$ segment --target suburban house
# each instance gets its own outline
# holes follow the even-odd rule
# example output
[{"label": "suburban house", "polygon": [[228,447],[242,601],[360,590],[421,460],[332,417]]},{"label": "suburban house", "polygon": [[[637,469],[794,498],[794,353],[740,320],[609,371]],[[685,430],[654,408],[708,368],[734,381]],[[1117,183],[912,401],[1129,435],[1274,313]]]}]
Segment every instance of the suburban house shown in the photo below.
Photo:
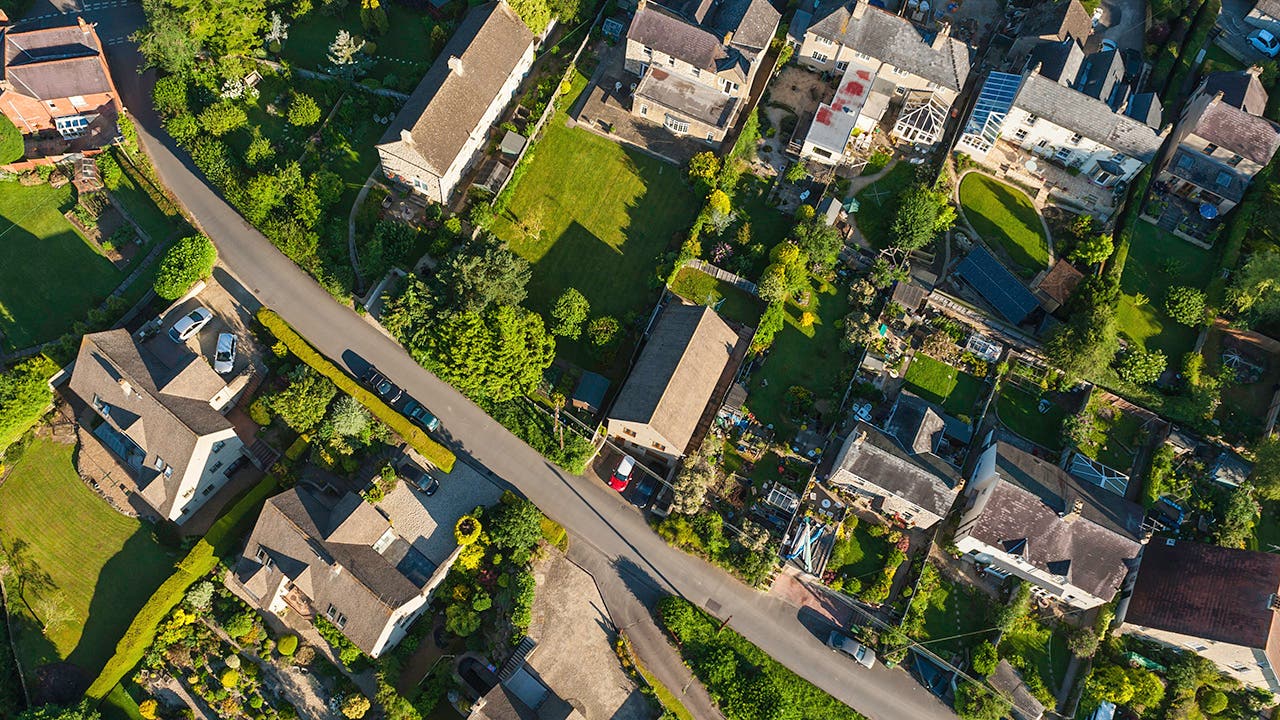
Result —
[{"label": "suburban house", "polygon": [[92,24],[78,18],[76,24],[36,29],[7,29],[4,34],[4,58],[3,77],[0,81],[0,109],[27,138],[56,141],[51,144],[28,144],[28,153],[34,150],[41,155],[100,148],[112,142],[119,135],[115,119],[122,108],[103,53],[103,46]]},{"label": "suburban house", "polygon": [[1153,93],[1134,93],[1132,78],[1118,51],[1111,50],[1085,55],[1073,38],[1060,41],[1038,40],[1024,58],[1019,57],[1008,72],[990,72],[957,141],[957,149],[985,164],[1015,169],[1009,177],[1043,188],[1085,209],[1110,211],[1116,186],[1124,186],[1148,164],[1155,160],[1168,130],[1161,132],[1161,107]]},{"label": "suburban house", "polygon": [[224,414],[235,394],[203,358],[174,344],[172,355],[163,358],[137,343],[126,330],[119,329],[84,335],[68,387],[93,411],[84,427],[117,457],[130,474],[126,484],[163,518],[182,524],[227,482],[229,472],[245,446]]},{"label": "suburban house", "polygon": [[537,39],[505,0],[476,6],[470,10],[377,145],[383,173],[389,179],[409,187],[434,202],[446,204],[459,187],[463,174],[483,155],[483,146],[490,130],[512,98],[533,61]]},{"label": "suburban house", "polygon": [[958,469],[936,454],[945,442],[947,423],[932,407],[917,398],[899,400],[882,430],[866,422],[857,422],[836,457],[828,477],[829,482],[871,499],[876,510],[910,527],[931,528],[947,515],[958,496],[961,476]]},{"label": "suburban house", "polygon": [[709,307],[673,301],[664,308],[652,327],[639,357],[608,414],[607,427],[609,435],[639,455],[672,462],[698,449],[747,349],[749,338],[734,330]]},{"label": "suburban house", "polygon": [[748,103],[752,85],[782,15],[766,0],[674,0],[662,4],[640,1],[626,36],[625,69],[640,78],[632,100],[631,115],[660,124],[674,134],[685,135],[720,143]]},{"label": "suburban house", "polygon": [[809,24],[802,29],[793,23],[791,33],[801,39],[796,61],[818,71],[841,76],[834,96],[798,125],[795,136],[802,139],[800,157],[830,164],[847,163],[849,154],[866,146],[874,130],[883,125],[897,141],[931,146],[941,138],[946,118],[970,71],[970,48],[951,36],[947,24],[930,35],[908,20],[864,1],[824,0],[809,14]]},{"label": "suburban house", "polygon": [[1081,482],[1056,465],[1003,442],[991,442],[981,455],[965,493],[964,508],[955,537],[956,547],[981,570],[1001,576],[1015,576],[1031,583],[1036,594],[1082,610],[1109,602],[1135,564],[1142,548],[1142,508],[1099,486]]},{"label": "suburban house", "polygon": [[1280,127],[1263,116],[1269,97],[1259,78],[1262,70],[1256,66],[1244,71],[1213,73],[1204,78],[1188,102],[1174,130],[1174,146],[1156,177],[1157,188],[1166,202],[1178,200],[1190,204],[1188,211],[1208,213],[1215,217],[1228,211],[1238,203],[1255,175],[1268,164],[1280,145]]},{"label": "suburban house", "polygon": [[1269,31],[1280,38],[1280,0],[1258,0],[1245,18],[1245,22],[1256,27]]},{"label": "suburban house", "polygon": [[1145,548],[1132,593],[1123,612],[1122,631],[1197,653],[1215,662],[1222,671],[1244,683],[1280,693],[1275,670],[1280,660],[1280,555],[1257,551],[1233,549],[1174,539],[1155,539]]},{"label": "suburban house", "polygon": [[442,581],[457,554],[454,550],[443,563],[435,564],[398,533],[385,514],[352,492],[335,499],[300,485],[267,500],[234,571],[236,581],[261,609],[280,615],[292,612],[309,621],[318,615],[329,621],[366,654],[375,658],[398,643],[426,605],[434,589]]}]

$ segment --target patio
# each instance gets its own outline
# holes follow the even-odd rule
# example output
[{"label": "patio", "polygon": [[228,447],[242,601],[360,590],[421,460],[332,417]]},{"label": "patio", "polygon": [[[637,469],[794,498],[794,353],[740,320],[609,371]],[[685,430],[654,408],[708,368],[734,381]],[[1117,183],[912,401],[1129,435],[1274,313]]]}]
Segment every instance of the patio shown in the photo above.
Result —
[{"label": "patio", "polygon": [[1200,202],[1173,193],[1162,183],[1153,183],[1151,196],[1143,210],[1142,217],[1158,227],[1200,247],[1207,249],[1212,247],[1216,231],[1222,226],[1219,218],[1207,219],[1200,214]]},{"label": "patio", "polygon": [[1077,207],[1094,215],[1096,219],[1107,223],[1115,212],[1117,200],[1114,189],[1097,186],[1084,174],[1071,172],[1047,158],[1030,153],[1011,143],[1001,140],[994,145],[985,159],[978,160],[990,174],[1024,188],[1032,198],[1038,211],[1051,202],[1060,202]]}]

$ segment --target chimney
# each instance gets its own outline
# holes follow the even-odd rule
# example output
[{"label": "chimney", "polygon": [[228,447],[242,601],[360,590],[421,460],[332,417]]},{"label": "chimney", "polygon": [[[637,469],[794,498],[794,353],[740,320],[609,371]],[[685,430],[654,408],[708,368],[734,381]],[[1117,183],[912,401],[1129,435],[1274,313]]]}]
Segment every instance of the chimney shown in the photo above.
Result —
[{"label": "chimney", "polygon": [[733,38],[733,31],[730,30],[725,32],[723,40],[723,44],[728,47],[731,43]]},{"label": "chimney", "polygon": [[77,19],[78,25],[83,34],[87,34],[91,31],[95,24],[91,24],[86,22],[83,18],[78,16]]},{"label": "chimney", "polygon": [[6,13],[2,10],[0,10],[0,28],[8,27],[9,22],[9,18]]},{"label": "chimney", "polygon": [[856,437],[854,442],[855,446],[860,445],[865,441],[868,435],[865,429],[859,431]]},{"label": "chimney", "polygon": [[1223,101],[1224,97],[1224,91],[1220,90],[1216,92],[1211,104],[1216,104]]},{"label": "chimney", "polygon": [[1083,501],[1078,499],[1074,501],[1071,511],[1062,516],[1063,521],[1070,523],[1080,517],[1083,507]]},{"label": "chimney", "polygon": [[1263,69],[1260,65],[1254,64],[1248,68],[1245,72],[1250,75],[1254,77],[1259,77],[1263,73]]},{"label": "chimney", "polygon": [[936,51],[941,50],[946,44],[950,36],[950,23],[946,22],[940,22],[938,31],[931,44],[932,49]]},{"label": "chimney", "polygon": [[450,70],[460,76],[464,75],[464,70],[462,60],[459,56],[450,56],[448,60],[448,66]]},{"label": "chimney", "polygon": [[854,0],[851,10],[851,16],[855,19],[860,19],[865,16],[866,9],[868,4],[866,0]]},{"label": "chimney", "polygon": [[132,396],[133,392],[133,389],[130,383],[124,378],[120,378],[117,382],[126,397]]},{"label": "chimney", "polygon": [[412,135],[408,129],[402,129],[400,132],[400,136],[401,142],[412,145],[414,144],[414,141]]}]

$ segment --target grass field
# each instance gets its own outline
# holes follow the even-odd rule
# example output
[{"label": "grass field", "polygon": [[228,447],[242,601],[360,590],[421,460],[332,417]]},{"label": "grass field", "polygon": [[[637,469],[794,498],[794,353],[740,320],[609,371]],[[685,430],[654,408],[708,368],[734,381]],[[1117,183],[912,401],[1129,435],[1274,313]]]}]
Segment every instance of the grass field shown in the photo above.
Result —
[{"label": "grass field", "polygon": [[965,217],[977,234],[987,241],[999,247],[1019,266],[1033,273],[1046,268],[1049,261],[1048,242],[1038,213],[1029,197],[1019,189],[978,173],[969,173],[962,179],[959,190],[960,203]]},{"label": "grass field", "polygon": [[[370,38],[376,45],[375,62],[367,76],[384,83],[389,74],[395,76],[395,88],[409,92],[427,70],[437,51],[430,42],[431,29],[440,23],[425,14],[395,3],[383,2],[382,6],[386,11],[388,18],[388,29],[382,35]],[[334,16],[315,10],[289,27],[289,37],[283,45],[281,57],[300,67],[322,71],[330,65],[327,56],[329,47],[340,29],[344,29],[355,35],[366,35],[359,18],[359,4],[351,4],[339,15]]]},{"label": "grass field", "polygon": [[861,206],[854,216],[857,226],[873,245],[879,248],[887,247],[889,243],[889,232],[897,210],[897,198],[906,187],[915,179],[916,166],[901,161],[884,176],[858,193],[855,197]]},{"label": "grass field", "polygon": [[[174,234],[190,232],[190,228],[175,207],[160,208],[141,184],[149,181],[134,170],[127,154],[118,146],[110,149],[110,153],[123,171],[119,173],[104,174],[103,180],[112,197],[142,228],[154,242],[163,242]],[[154,192],[163,193],[161,189],[155,187]]]},{"label": "grass field", "polygon": [[690,301],[701,304],[719,304],[718,311],[724,318],[750,326],[754,326],[758,323],[763,307],[761,302],[757,297],[723,281],[717,279],[697,269],[686,267],[679,271],[669,287],[672,291]]},{"label": "grass field", "polygon": [[1030,618],[1023,618],[1003,634],[998,650],[1001,658],[1020,656],[1028,666],[1034,667],[1051,692],[1055,692],[1065,676],[1067,666],[1070,660],[1070,653],[1067,647],[1064,632],[1054,630]]},{"label": "grass field", "polygon": [[1000,391],[996,406],[996,410],[1001,422],[1012,431],[1029,440],[1056,452],[1063,448],[1062,424],[1067,415],[1061,405],[1051,402],[1046,412],[1039,412],[1039,403],[1041,396],[1011,385],[1004,385]]},{"label": "grass field", "polygon": [[1148,222],[1139,221],[1135,227],[1121,281],[1122,294],[1117,315],[1120,334],[1149,350],[1163,350],[1168,357],[1170,365],[1176,366],[1184,354],[1193,348],[1198,330],[1172,321],[1163,309],[1168,289],[1173,286],[1182,285],[1203,289],[1211,278],[1216,268],[1213,254],[1163,231]]},{"label": "grass field", "polygon": [[924,636],[916,640],[929,640],[925,646],[945,659],[960,654],[987,638],[980,631],[992,627],[987,617],[987,608],[994,602],[979,591],[949,582],[944,578],[940,578],[940,587],[929,596],[929,604],[924,613]]},{"label": "grass field", "polygon": [[[699,201],[685,183],[680,169],[581,129],[565,127],[563,111],[549,121],[545,134],[527,159],[524,175],[518,179],[505,212],[494,221],[493,231],[534,266],[529,289],[529,307],[546,314],[563,291],[574,286],[588,298],[593,316],[612,315],[621,318],[632,312],[645,312],[656,298],[656,270],[661,254],[678,244],[699,210]],[[540,226],[541,232],[527,232]]]},{"label": "grass field", "polygon": [[[14,602],[18,656],[29,674],[40,665],[65,659],[94,676],[113,653],[115,645],[139,609],[171,571],[177,556],[157,545],[146,526],[113,510],[80,480],[73,465],[72,446],[39,439],[28,448],[0,489],[0,537],[19,566],[29,566],[20,602]],[[32,612],[47,618],[65,617],[42,634]],[[17,587],[14,579],[8,580],[11,590]],[[51,613],[51,604],[60,608]]]},{"label": "grass field", "polygon": [[16,182],[1,182],[0,187],[0,331],[3,335],[3,346],[12,349],[22,348],[58,337],[108,295],[124,277],[91,243],[82,237],[61,214],[72,206],[72,186],[57,189],[44,185],[25,187]]},{"label": "grass field", "polygon": [[1085,411],[1093,417],[1090,433],[1079,448],[1085,455],[1112,468],[1128,473],[1131,468],[1137,448],[1142,440],[1140,436],[1142,422],[1136,417],[1095,399],[1091,399]]},{"label": "grass field", "polygon": [[[775,341],[763,366],[753,377],[747,404],[750,410],[765,424],[772,424],[782,438],[792,437],[799,426],[795,420],[787,415],[787,390],[793,386],[803,386],[813,393],[818,411],[834,412],[845,389],[840,376],[842,367],[850,361],[840,346],[841,331],[835,324],[848,313],[848,295],[834,286],[813,278],[808,303],[805,307],[788,300],[784,327],[775,335]],[[805,311],[816,314],[813,326],[804,327],[801,321]]]},{"label": "grass field", "polygon": [[[745,222],[750,223],[752,241],[762,243],[766,249],[770,249],[778,243],[786,239],[795,224],[795,218],[782,212],[768,203],[767,198],[770,182],[753,174],[744,174],[738,184],[734,198],[734,205],[740,219],[720,237],[727,239],[734,238],[741,224]],[[756,281],[769,261],[767,255],[762,255],[750,272],[737,273]]]},{"label": "grass field", "polygon": [[885,536],[873,537],[867,530],[867,524],[860,521],[848,537],[837,540],[834,545],[826,569],[834,572],[840,578],[846,581],[856,579],[865,586],[870,584],[874,580],[873,576],[883,570],[890,546]]},{"label": "grass field", "polygon": [[965,418],[971,417],[983,388],[983,382],[975,376],[917,352],[913,357],[905,375],[906,385],[912,392],[929,401],[942,406],[949,414]]}]

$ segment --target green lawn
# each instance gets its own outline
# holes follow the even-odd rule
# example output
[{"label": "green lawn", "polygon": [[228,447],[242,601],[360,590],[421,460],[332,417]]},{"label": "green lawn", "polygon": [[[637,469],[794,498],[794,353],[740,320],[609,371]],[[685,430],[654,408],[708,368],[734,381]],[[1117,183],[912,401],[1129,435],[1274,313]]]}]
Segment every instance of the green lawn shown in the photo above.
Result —
[{"label": "green lawn", "polygon": [[1168,289],[1176,284],[1204,289],[1214,273],[1216,264],[1213,254],[1178,238],[1142,220],[1135,226],[1121,281],[1122,294],[1117,315],[1119,331],[1132,342],[1147,349],[1165,351],[1171,365],[1176,365],[1184,354],[1193,348],[1198,330],[1174,322],[1163,309]]},{"label": "green lawn", "polygon": [[972,417],[977,402],[984,388],[983,381],[975,376],[917,352],[913,357],[905,375],[906,386],[914,393],[929,401],[942,406],[947,413],[963,418]]},{"label": "green lawn", "polygon": [[[744,174],[739,181],[734,197],[734,204],[739,220],[721,236],[725,239],[735,238],[741,223],[750,223],[752,241],[763,245],[766,251],[787,238],[795,224],[795,218],[780,211],[766,200],[771,182],[751,174]],[[770,261],[765,253],[758,258],[749,272],[735,272],[755,281]]]},{"label": "green lawn", "polygon": [[123,276],[91,243],[84,239],[61,214],[72,206],[72,186],[56,189],[44,184],[25,188],[17,182],[0,182],[0,332],[4,347],[17,349],[56,338],[105,298],[123,280]]},{"label": "green lawn", "polygon": [[758,322],[763,309],[761,301],[757,297],[723,281],[717,279],[697,269],[686,267],[679,271],[670,286],[672,291],[690,301],[705,305],[719,305],[718,312],[727,319],[754,327]]},{"label": "green lawn", "polygon": [[1212,71],[1237,71],[1245,69],[1245,65],[1229,53],[1220,45],[1215,42],[1211,42],[1206,49],[1206,54],[1204,60],[1206,64],[1213,62]]},{"label": "green lawn", "polygon": [[[807,305],[802,306],[792,300],[787,302],[785,324],[775,337],[774,343],[762,368],[753,376],[747,406],[764,424],[772,424],[783,440],[793,437],[798,427],[797,419],[788,415],[788,389],[793,386],[800,386],[812,391],[816,402],[815,409],[822,413],[830,413],[836,410],[845,388],[841,370],[850,360],[840,346],[841,331],[835,324],[849,312],[847,294],[829,283],[813,278]],[[810,327],[803,327],[802,318],[805,311],[815,313],[816,319]]]},{"label": "green lawn", "polygon": [[877,537],[869,534],[866,522],[858,522],[853,531],[846,537],[838,539],[834,544],[826,569],[833,572],[846,585],[852,580],[856,580],[865,586],[874,581],[874,576],[883,570],[890,546],[884,535]]},{"label": "green lawn", "polygon": [[945,659],[960,655],[990,636],[979,632],[992,628],[987,616],[987,607],[992,603],[991,599],[975,589],[955,584],[940,577],[940,587],[930,595],[929,604],[924,613],[924,636],[918,638],[927,648]]},{"label": "green lawn", "polygon": [[[176,208],[166,203],[166,209],[159,208],[142,184],[151,181],[135,171],[128,155],[122,151],[120,145],[110,149],[111,156],[122,169],[119,173],[103,173],[103,180],[114,201],[119,204],[150,237],[155,242],[165,242],[170,236],[180,232],[190,232],[189,227]],[[163,189],[152,187],[152,192],[163,193]]]},{"label": "green lawn", "polygon": [[884,176],[871,185],[856,194],[856,198],[860,207],[854,216],[857,226],[873,245],[879,248],[888,247],[889,233],[897,208],[897,198],[906,187],[916,178],[916,166],[901,161]]},{"label": "green lawn", "polygon": [[[1047,626],[1030,618],[1024,618],[1003,634],[998,650],[1001,658],[1020,658],[1027,666],[1035,668],[1050,691],[1055,693],[1065,676],[1066,669],[1070,659],[1070,653],[1066,644],[1065,634],[1060,630],[1054,631]],[[1022,664],[1010,659],[1011,664]]]},{"label": "green lawn", "polygon": [[699,210],[700,202],[684,181],[681,169],[581,129],[566,127],[563,111],[550,120],[544,135],[527,158],[523,177],[518,178],[505,211],[494,222],[493,231],[534,266],[529,289],[529,307],[546,314],[563,291],[574,286],[588,298],[593,315],[624,316],[648,311],[657,295],[654,283],[661,254],[678,245]]},{"label": "green lawn", "polygon": [[[394,75],[392,86],[405,92],[411,91],[429,67],[435,55],[430,39],[431,28],[440,23],[425,14],[396,3],[382,2],[389,20],[387,32],[379,36],[368,38],[376,44],[375,63],[367,75],[385,84],[388,75]],[[366,35],[359,18],[360,5],[352,3],[339,15],[329,15],[317,10],[309,13],[289,27],[289,36],[282,49],[281,57],[297,66],[315,70],[326,69],[330,64],[327,59],[328,49],[339,29],[345,29],[355,35]]]},{"label": "green lawn", "polygon": [[1092,398],[1085,411],[1093,417],[1088,435],[1079,448],[1085,455],[1112,468],[1126,473],[1130,471],[1137,448],[1142,441],[1140,420],[1136,417]]},{"label": "green lawn", "polygon": [[[148,527],[113,510],[80,480],[73,464],[73,446],[38,439],[26,450],[0,489],[0,538],[20,565],[30,565],[21,601],[13,603],[18,656],[29,674],[36,667],[65,658],[94,677],[113,652],[116,644],[138,610],[170,574],[177,555],[165,551],[152,538]],[[31,611],[50,618],[49,603],[61,606],[66,617],[42,634]],[[11,591],[18,586],[13,578],[8,580]]]},{"label": "green lawn", "polygon": [[1039,409],[1041,394],[1034,394],[1013,385],[1004,385],[1000,391],[996,406],[996,410],[1000,420],[1007,428],[1027,439],[1056,452],[1063,448],[1062,424],[1067,414],[1060,404],[1051,402],[1046,412],[1041,413]]},{"label": "green lawn", "polygon": [[969,173],[962,179],[959,190],[959,198],[965,218],[979,236],[1004,250],[1014,263],[1032,273],[1045,269],[1049,262],[1048,243],[1040,217],[1029,197],[1019,189],[979,173]]}]

